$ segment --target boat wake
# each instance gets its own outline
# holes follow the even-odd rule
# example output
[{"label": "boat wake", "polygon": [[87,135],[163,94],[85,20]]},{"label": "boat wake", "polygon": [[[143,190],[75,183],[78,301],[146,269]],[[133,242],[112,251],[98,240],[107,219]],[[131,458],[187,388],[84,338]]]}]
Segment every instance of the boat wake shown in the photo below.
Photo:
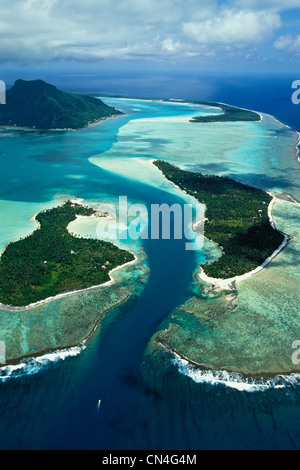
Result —
[{"label": "boat wake", "polygon": [[263,392],[272,389],[293,389],[300,386],[300,374],[282,375],[278,375],[272,378],[248,378],[238,373],[233,373],[225,371],[207,370],[203,370],[193,365],[173,352],[174,357],[171,362],[178,368],[179,373],[188,377],[198,384],[203,384],[220,385],[243,392]]},{"label": "boat wake", "polygon": [[6,381],[10,379],[17,379],[22,377],[36,374],[48,368],[53,364],[62,361],[64,361],[68,358],[77,356],[86,348],[83,342],[81,345],[68,349],[61,350],[49,353],[39,357],[25,359],[18,364],[14,365],[10,365],[4,366],[0,368],[0,383]]},{"label": "boat wake", "polygon": [[102,401],[103,400],[99,400],[97,404],[97,409],[98,415],[100,410],[100,409]]}]

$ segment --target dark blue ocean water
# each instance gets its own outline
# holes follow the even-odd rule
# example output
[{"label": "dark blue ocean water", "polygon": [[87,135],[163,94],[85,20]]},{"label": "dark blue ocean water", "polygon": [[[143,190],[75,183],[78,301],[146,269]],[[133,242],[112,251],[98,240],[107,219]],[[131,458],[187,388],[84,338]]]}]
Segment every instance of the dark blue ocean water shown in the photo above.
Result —
[{"label": "dark blue ocean water", "polygon": [[230,80],[219,81],[217,89],[214,93],[214,99],[221,101],[229,102],[233,105],[239,106],[263,112],[274,116],[282,122],[299,131],[300,127],[300,105],[294,105],[292,102],[292,95],[296,89],[292,89],[292,83],[296,80],[298,80],[297,76],[283,75],[285,76],[265,76],[260,78],[250,77],[231,78]]},{"label": "dark blue ocean water", "polygon": [[[185,251],[184,240],[162,241],[149,240],[145,244],[151,274],[144,292],[139,298],[120,308],[113,324],[108,321],[81,355],[46,365],[38,374],[23,376],[0,384],[0,449],[89,449],[112,450],[122,449],[177,450],[226,449],[300,449],[300,394],[297,388],[248,393],[209,384],[197,384],[187,377],[180,375],[167,356],[145,363],[144,353],[149,340],[169,312],[191,295],[191,279],[195,264],[194,254]],[[300,130],[300,109],[291,104],[291,80],[230,80],[226,83],[215,78],[214,94],[203,97],[196,89],[183,92],[182,80],[178,80],[176,97],[176,83],[172,80],[172,98],[217,100],[269,113]],[[121,179],[115,178],[108,186],[107,193],[112,194],[111,183],[116,187],[115,195],[125,191],[148,204],[155,202],[178,203],[178,198],[157,190],[149,194],[144,185],[136,185],[134,190]],[[50,184],[41,184],[37,192],[41,201],[48,199],[54,181],[60,189],[63,183],[59,181],[59,160],[65,156],[66,149],[62,144],[63,152],[55,155],[58,166],[49,176]],[[106,174],[100,172],[94,183],[85,188],[91,198],[97,197],[97,184],[106,182]],[[95,168],[78,162],[89,154],[87,147],[77,161],[80,170],[84,167],[91,179],[95,178]],[[82,188],[72,181],[65,189],[80,197]],[[35,158],[49,159],[50,153]],[[1,196],[10,190],[8,185]],[[98,399],[102,406],[97,410]],[[69,149],[72,154],[72,140]],[[26,189],[18,188],[26,194]]]}]

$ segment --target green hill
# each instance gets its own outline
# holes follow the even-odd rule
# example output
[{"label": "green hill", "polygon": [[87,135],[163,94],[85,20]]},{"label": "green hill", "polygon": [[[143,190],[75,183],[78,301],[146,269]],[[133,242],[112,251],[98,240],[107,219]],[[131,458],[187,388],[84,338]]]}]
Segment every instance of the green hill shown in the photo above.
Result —
[{"label": "green hill", "polygon": [[119,111],[106,105],[99,99],[85,95],[79,95],[63,92],[41,80],[31,81],[17,80],[12,88],[7,91],[6,102],[8,104],[0,106],[0,125],[36,128],[39,129],[77,129],[85,127],[89,124],[112,116],[123,114]]}]

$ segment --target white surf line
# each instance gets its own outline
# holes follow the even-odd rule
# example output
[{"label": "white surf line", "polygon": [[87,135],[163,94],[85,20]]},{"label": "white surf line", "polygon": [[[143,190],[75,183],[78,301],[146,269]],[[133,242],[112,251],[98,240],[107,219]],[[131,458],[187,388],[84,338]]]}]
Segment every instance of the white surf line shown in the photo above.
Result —
[{"label": "white surf line", "polygon": [[289,375],[279,374],[269,377],[244,377],[242,373],[236,372],[228,372],[224,370],[203,369],[194,365],[189,360],[184,359],[172,352],[174,356],[172,362],[178,369],[179,373],[189,378],[198,384],[222,385],[229,388],[234,389],[240,392],[263,392],[270,389],[285,389],[291,387],[299,386],[300,374],[294,373]]},{"label": "white surf line", "polygon": [[279,119],[269,114],[265,113],[263,114],[271,118],[282,126],[287,128],[293,132],[295,132],[298,138],[298,140],[296,144],[295,145],[296,157],[299,163],[300,163],[300,148],[299,150],[300,143],[300,132],[288,125],[284,123],[282,123]]},{"label": "white surf line", "polygon": [[86,339],[76,346],[68,348],[60,349],[53,350],[41,355],[24,357],[19,359],[21,360],[15,364],[8,364],[0,367],[0,382],[5,381],[9,379],[19,378],[25,375],[33,375],[38,373],[45,367],[51,364],[55,363],[59,361],[64,361],[69,358],[79,356],[86,348]]},{"label": "white surf line", "polygon": [[[77,344],[68,347],[54,348],[40,354],[24,356],[19,358],[11,364],[9,363],[0,367],[0,382],[7,379],[16,378],[26,375],[32,375],[37,373],[45,367],[52,363],[65,360],[68,358],[80,355],[86,348],[86,344],[98,327],[101,319],[96,322],[96,323],[86,337]],[[102,315],[106,313],[124,302],[124,299],[121,302],[104,310]],[[111,271],[119,269],[118,267]],[[125,299],[125,302],[128,298],[128,295]],[[120,269],[124,267],[123,265]],[[17,374],[13,373],[17,372]]]},{"label": "white surf line", "polygon": [[240,372],[227,371],[226,368],[218,370],[208,366],[206,367],[193,361],[178,353],[171,348],[164,345],[163,343],[159,342],[158,345],[165,351],[171,353],[174,358],[171,363],[178,368],[179,373],[188,377],[198,384],[222,385],[243,392],[252,392],[265,391],[268,389],[283,389],[292,386],[298,386],[300,382],[300,374],[295,372],[289,375],[279,374],[273,374],[269,377],[265,377],[257,375],[251,376],[252,375],[247,376]]}]

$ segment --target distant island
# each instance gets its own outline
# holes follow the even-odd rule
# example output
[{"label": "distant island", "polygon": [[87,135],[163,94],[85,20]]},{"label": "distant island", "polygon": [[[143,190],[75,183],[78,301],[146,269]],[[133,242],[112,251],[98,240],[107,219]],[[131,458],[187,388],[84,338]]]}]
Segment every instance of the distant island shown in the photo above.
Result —
[{"label": "distant island", "polygon": [[206,204],[205,236],[222,247],[224,255],[216,261],[206,265],[202,266],[204,272],[208,277],[218,279],[228,279],[243,275],[252,271],[263,264],[284,242],[285,236],[271,225],[268,208],[273,198],[265,191],[248,186],[226,177],[207,175],[182,170],[171,164],[163,161],[155,161],[154,165],[163,173],[165,177],[176,185],[182,190],[194,197],[202,204]]},{"label": "distant island", "polygon": [[199,123],[225,122],[256,122],[261,121],[261,117],[258,113],[248,110],[236,107],[221,103],[211,102],[197,102],[198,104],[202,104],[207,106],[216,107],[222,109],[223,113],[222,114],[205,116],[197,116],[190,120],[190,122]]},{"label": "distant island", "polygon": [[7,126],[27,127],[45,130],[62,129],[72,129],[76,130],[87,126],[100,120],[123,114],[114,108],[106,105],[101,100],[91,96],[68,93],[59,90],[54,86],[40,80],[31,81],[17,80],[12,88],[7,91],[6,101],[6,105],[0,106],[0,126]]},{"label": "distant island", "polygon": [[77,215],[90,216],[94,214],[94,209],[69,201],[62,206],[45,211],[37,215],[35,219],[39,225],[38,229],[31,235],[17,242],[9,244],[0,258],[0,303],[7,306],[22,307],[48,299],[64,293],[82,290],[95,286],[99,286],[111,280],[109,272],[115,268],[134,261],[136,257],[131,253],[120,249],[111,243],[99,240],[78,238],[71,235],[66,228],[75,219]]}]

